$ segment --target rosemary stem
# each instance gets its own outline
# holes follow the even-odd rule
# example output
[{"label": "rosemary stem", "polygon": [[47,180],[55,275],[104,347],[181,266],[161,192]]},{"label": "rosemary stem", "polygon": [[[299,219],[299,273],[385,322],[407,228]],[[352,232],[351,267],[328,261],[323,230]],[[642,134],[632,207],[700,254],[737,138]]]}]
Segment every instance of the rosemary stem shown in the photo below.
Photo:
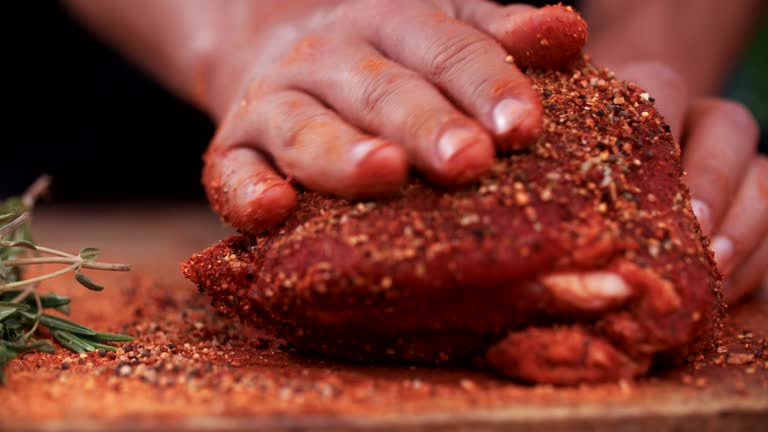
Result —
[{"label": "rosemary stem", "polygon": [[29,220],[30,215],[27,211],[11,222],[1,227],[0,228],[0,239],[7,234],[12,232],[20,226]]},{"label": "rosemary stem", "polygon": [[117,271],[131,271],[131,266],[127,264],[111,263],[88,262],[84,262],[82,265],[83,268],[92,269],[102,270]]},{"label": "rosemary stem", "polygon": [[45,253],[61,257],[74,258],[79,258],[75,255],[71,254],[61,251],[42,246],[36,245],[36,250],[39,252]]},{"label": "rosemary stem", "polygon": [[123,271],[128,271],[131,269],[129,265],[112,263],[88,262],[83,261],[81,258],[73,256],[71,257],[46,257],[24,258],[4,261],[3,264],[8,267],[28,265],[57,263],[60,264],[67,264],[80,263],[82,268],[102,270]]},{"label": "rosemary stem", "polygon": [[[104,289],[79,271],[83,269],[118,271],[129,271],[131,267],[125,264],[95,262],[100,250],[93,248],[85,248],[74,254],[34,244],[30,237],[30,211],[39,197],[46,192],[51,178],[43,175],[21,197],[8,200],[0,200],[0,299],[11,306],[17,314],[4,314],[0,330],[0,387],[5,383],[5,371],[7,363],[23,351],[34,350],[52,352],[55,348],[44,340],[30,341],[34,339],[41,325],[47,327],[57,339],[57,329],[78,328],[88,331],[96,336],[94,344],[106,348],[113,348],[100,343],[132,339],[123,335],[100,334],[81,325],[62,318],[47,316],[43,313],[44,306],[68,314],[70,298],[53,295],[53,301],[45,302],[37,290],[40,282],[73,272],[77,282],[85,288],[95,291]],[[41,264],[61,267],[54,271],[24,280],[24,270],[28,266]],[[72,350],[81,351],[78,346],[64,344]],[[72,338],[78,338],[73,333]]]},{"label": "rosemary stem", "polygon": [[8,283],[0,286],[0,292],[5,291],[11,289],[17,288],[49,279],[65,274],[72,271],[76,270],[81,264],[80,262],[76,262],[64,268],[51,273],[28,279],[15,282]]},{"label": "rosemary stem", "polygon": [[28,340],[31,336],[35,334],[40,323],[40,319],[43,313],[43,309],[41,300],[39,295],[35,288],[36,284],[31,285],[32,289],[32,294],[34,295],[35,301],[37,308],[37,312],[35,320],[33,325],[30,330],[25,333],[22,339],[24,341]]},{"label": "rosemary stem", "polygon": [[79,261],[75,258],[59,257],[37,257],[35,258],[24,258],[4,261],[3,264],[9,267],[28,265],[37,264],[41,264],[60,263],[71,264]]},{"label": "rosemary stem", "polygon": [[31,294],[35,291],[36,285],[32,284],[27,287],[14,298],[10,301],[13,303],[19,303],[23,301]]}]

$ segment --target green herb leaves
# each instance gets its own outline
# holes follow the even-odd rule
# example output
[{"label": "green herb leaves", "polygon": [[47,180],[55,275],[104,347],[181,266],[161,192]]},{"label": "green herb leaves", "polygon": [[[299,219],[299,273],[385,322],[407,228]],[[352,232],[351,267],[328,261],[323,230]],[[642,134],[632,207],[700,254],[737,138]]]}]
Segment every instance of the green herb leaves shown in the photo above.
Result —
[{"label": "green herb leaves", "polygon": [[86,288],[95,291],[103,291],[104,287],[95,283],[89,278],[84,274],[79,272],[79,270],[75,272],[75,277],[76,281]]},{"label": "green herb leaves", "polygon": [[107,351],[116,351],[117,348],[111,345],[104,344],[104,342],[133,341],[132,337],[124,335],[94,332],[96,333],[88,336],[63,330],[53,330],[52,334],[59,343],[71,350],[78,353],[94,351],[98,349],[103,349]]},{"label": "green herb leaves", "polygon": [[0,322],[9,317],[13,315],[19,311],[25,311],[30,309],[29,305],[4,301],[0,301]]},{"label": "green herb leaves", "polygon": [[[34,184],[24,196],[0,202],[0,385],[5,383],[4,369],[7,363],[22,353],[30,351],[53,352],[55,348],[47,341],[33,339],[41,328],[46,328],[55,340],[68,349],[79,353],[101,349],[113,351],[117,348],[106,343],[130,341],[134,338],[127,335],[100,332],[61,317],[43,311],[52,310],[68,315],[70,310],[70,298],[52,293],[39,295],[36,287],[40,282],[71,272],[79,284],[92,291],[102,291],[104,287],[94,282],[81,271],[85,269],[124,271],[131,270],[128,265],[96,262],[101,250],[93,248],[85,248],[75,255],[35,244],[31,238],[28,212],[39,194],[44,192],[49,180],[43,177]],[[25,279],[22,270],[27,266],[36,264],[61,264],[65,267],[45,274]]]}]

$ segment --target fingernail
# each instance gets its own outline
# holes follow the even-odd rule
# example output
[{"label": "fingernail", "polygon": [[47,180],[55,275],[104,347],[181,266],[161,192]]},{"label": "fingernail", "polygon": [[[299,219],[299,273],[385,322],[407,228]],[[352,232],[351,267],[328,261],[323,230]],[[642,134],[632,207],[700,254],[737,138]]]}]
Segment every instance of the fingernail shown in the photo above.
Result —
[{"label": "fingernail", "polygon": [[352,163],[356,165],[359,164],[383,147],[388,147],[388,143],[381,140],[373,139],[369,139],[358,143],[352,146],[349,156]]},{"label": "fingernail", "polygon": [[475,144],[477,141],[477,131],[464,128],[453,128],[444,132],[437,144],[438,157],[441,162],[450,160],[456,156],[459,153]]},{"label": "fingernail", "polygon": [[731,269],[731,262],[734,252],[734,246],[731,240],[724,236],[716,236],[711,243],[711,247],[717,264],[721,273],[725,275],[729,273]]},{"label": "fingernail", "polygon": [[711,213],[710,209],[708,205],[702,201],[694,198],[691,202],[692,209],[699,223],[702,230],[705,234],[709,234],[711,227]]},{"label": "fingernail", "polygon": [[518,99],[510,98],[501,101],[496,106],[493,111],[494,132],[498,135],[502,135],[507,133],[519,125],[523,119],[528,116],[532,108],[530,104]]}]

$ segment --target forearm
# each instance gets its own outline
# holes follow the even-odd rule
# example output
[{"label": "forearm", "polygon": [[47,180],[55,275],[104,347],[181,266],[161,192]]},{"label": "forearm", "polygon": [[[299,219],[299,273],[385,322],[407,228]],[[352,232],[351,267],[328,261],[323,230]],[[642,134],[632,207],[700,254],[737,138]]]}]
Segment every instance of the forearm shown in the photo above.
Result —
[{"label": "forearm", "polygon": [[66,0],[65,2],[73,14],[108,43],[145,69],[182,97],[198,103],[195,87],[195,81],[204,58],[213,47],[215,31],[210,17],[214,12],[214,3],[200,0],[135,0],[131,1],[113,0]]},{"label": "forearm", "polygon": [[648,61],[664,63],[674,68],[689,85],[690,97],[715,94],[732,66],[744,48],[760,18],[761,2],[757,0],[724,1],[718,0],[647,0],[643,1],[615,0],[585,0],[584,12],[590,27],[590,39],[587,50],[592,54],[596,63],[610,67],[633,61]]},{"label": "forearm", "polygon": [[[236,0],[219,1],[203,0],[65,0],[66,4],[75,16],[108,43],[146,70],[177,94],[218,118],[223,115],[223,108],[237,90],[238,63],[253,63],[270,44],[267,39],[275,36],[271,29],[280,23],[281,16],[305,9],[308,3],[315,4],[319,2],[310,0],[295,0],[282,2],[279,7],[268,1]],[[248,46],[245,50],[236,47]]]}]

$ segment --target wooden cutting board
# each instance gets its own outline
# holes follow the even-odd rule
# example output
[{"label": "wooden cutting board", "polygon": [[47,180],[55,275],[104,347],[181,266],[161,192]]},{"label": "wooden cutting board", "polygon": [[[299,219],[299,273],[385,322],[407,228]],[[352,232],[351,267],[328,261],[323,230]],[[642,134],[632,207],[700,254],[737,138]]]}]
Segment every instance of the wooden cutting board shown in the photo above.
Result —
[{"label": "wooden cutting board", "polygon": [[178,266],[185,258],[229,233],[202,204],[197,206],[147,206],[143,208],[41,208],[34,218],[37,243],[74,252],[85,245],[104,249],[103,260],[132,263],[132,274],[90,273],[93,279],[108,285],[103,293],[86,292],[66,276],[43,286],[73,296],[73,318],[100,330],[129,332],[137,338],[112,356],[93,353],[82,356],[62,350],[53,355],[32,353],[14,361],[8,369],[8,385],[0,390],[0,430],[279,430],[399,430],[470,430],[641,431],[768,430],[768,294],[765,289],[750,302],[730,310],[729,334],[722,348],[684,366],[654,372],[653,376],[636,381],[567,388],[525,385],[511,382],[479,369],[437,369],[414,365],[355,365],[297,356],[287,347],[212,311],[195,287],[181,277]]}]

